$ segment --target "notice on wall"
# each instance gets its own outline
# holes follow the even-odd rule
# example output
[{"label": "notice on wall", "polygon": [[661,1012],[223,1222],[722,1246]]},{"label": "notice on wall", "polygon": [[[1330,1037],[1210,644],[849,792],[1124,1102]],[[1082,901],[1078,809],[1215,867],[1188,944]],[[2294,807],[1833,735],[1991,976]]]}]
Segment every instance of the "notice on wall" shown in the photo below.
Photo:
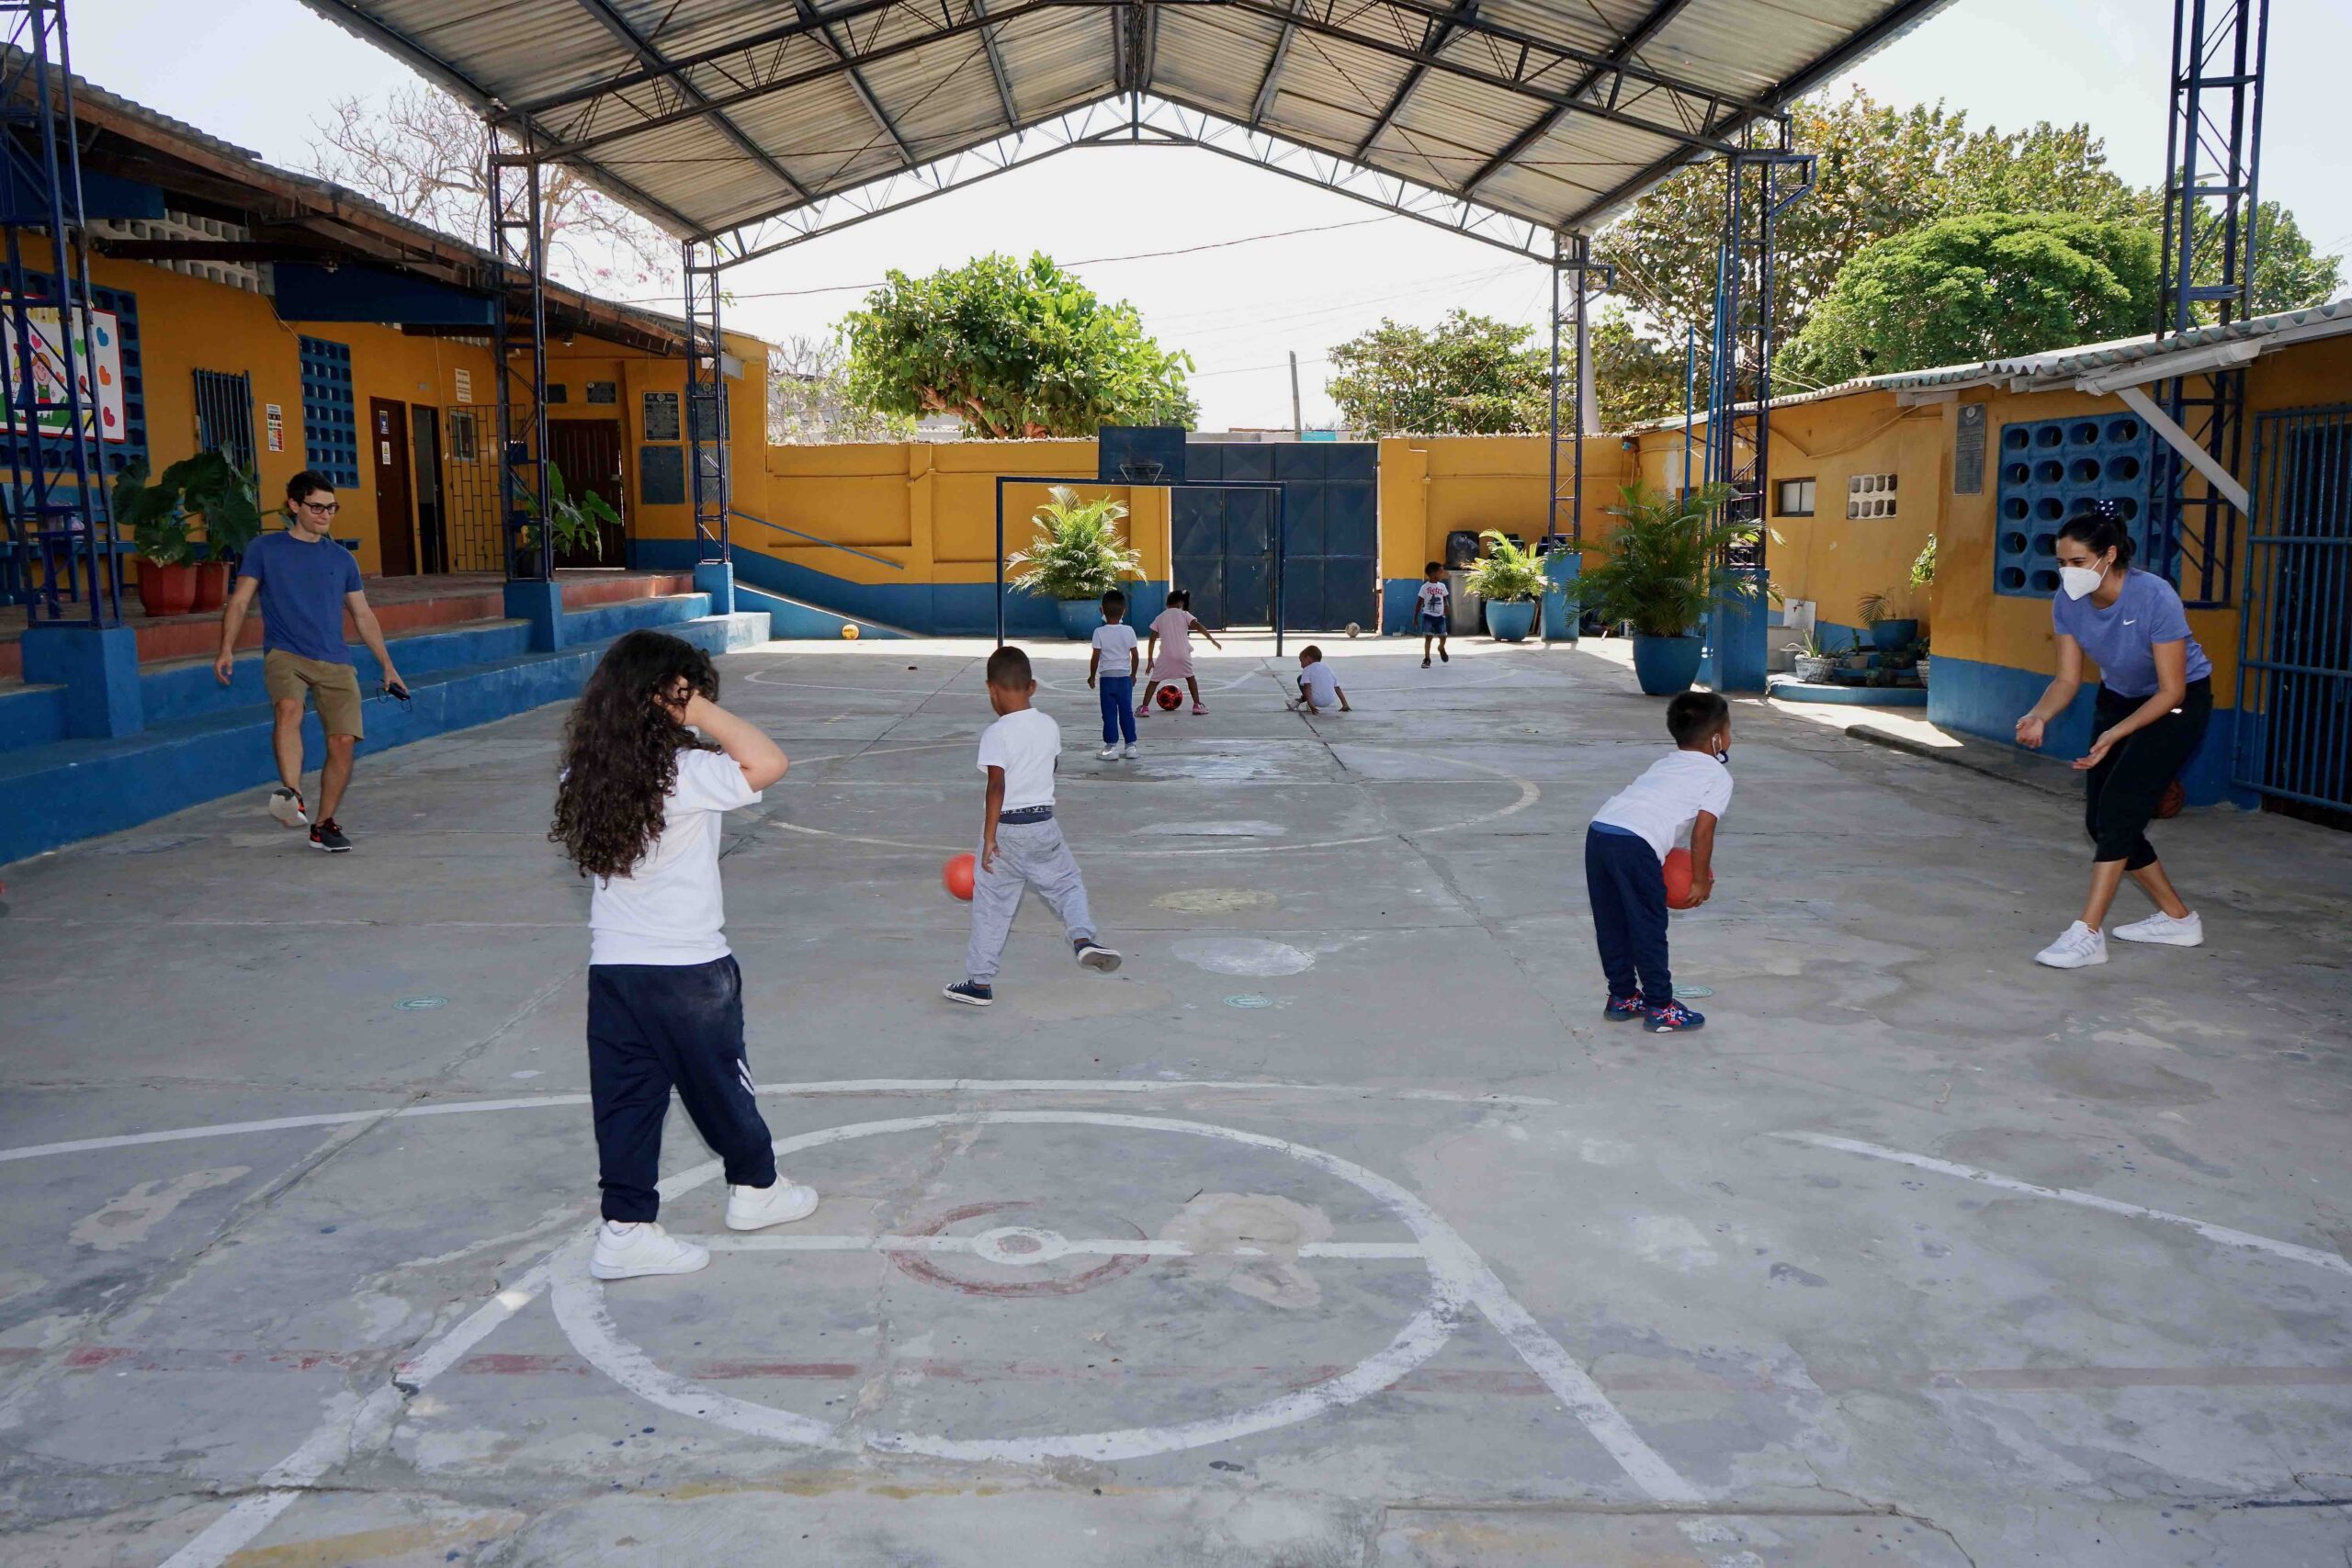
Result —
[{"label": "notice on wall", "polygon": [[470,403],[472,400],[472,385],[469,368],[461,367],[454,370],[455,399],[458,403]]},{"label": "notice on wall", "polygon": [[1962,403],[1957,410],[1957,430],[1955,438],[1953,491],[1955,494],[1974,495],[1983,493],[1987,421],[1985,403]]},{"label": "notice on wall", "polygon": [[[128,437],[118,319],[112,312],[76,310],[71,346],[76,388],[85,431],[107,442],[124,442]],[[66,399],[64,367],[67,342],[59,310],[37,308],[26,312],[29,321],[35,402],[62,404]],[[68,427],[69,413],[62,406],[40,408],[34,421],[44,434],[62,435]],[[0,412],[0,422],[11,431],[22,428],[13,397]]]},{"label": "notice on wall", "polygon": [[285,423],[282,404],[267,403],[265,407],[266,438],[266,450],[272,453],[282,453],[285,449]]}]

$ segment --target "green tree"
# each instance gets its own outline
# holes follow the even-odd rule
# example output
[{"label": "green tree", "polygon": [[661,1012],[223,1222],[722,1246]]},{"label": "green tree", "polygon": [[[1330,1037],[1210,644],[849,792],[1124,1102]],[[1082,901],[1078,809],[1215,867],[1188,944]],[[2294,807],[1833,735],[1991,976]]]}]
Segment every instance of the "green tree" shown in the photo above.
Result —
[{"label": "green tree", "polygon": [[[1613,431],[1647,421],[1681,413],[1688,373],[1686,344],[1679,337],[1666,343],[1642,334],[1622,309],[1604,310],[1591,330],[1596,412],[1601,429]],[[1698,344],[1697,384],[1693,394],[1704,407],[1709,342],[1702,333]]]},{"label": "green tree", "polygon": [[993,437],[1091,436],[1102,423],[1193,424],[1198,411],[1186,388],[1190,356],[1163,349],[1148,334],[1131,304],[1107,302],[1041,253],[1023,263],[996,254],[918,279],[896,270],[842,326],[849,350],[847,386],[851,399],[889,415],[954,412],[978,434]]},{"label": "green tree", "polygon": [[1491,434],[1544,429],[1546,417],[1548,367],[1546,351],[1526,346],[1534,331],[1456,309],[1433,329],[1397,324],[1391,320],[1331,349],[1330,359],[1339,371],[1326,385],[1346,424],[1376,435],[1408,434]]},{"label": "green tree", "polygon": [[[2274,201],[2260,202],[2256,222],[2256,251],[2252,313],[2261,315],[2302,309],[2331,299],[2341,282],[2341,256],[2317,254],[2291,213]],[[2216,284],[2221,281],[2220,216],[2209,209],[2200,215],[2197,284]],[[2206,320],[2213,319],[2212,308],[2205,305],[2199,313]]]},{"label": "green tree", "polygon": [[1790,373],[1815,384],[1933,366],[1973,362],[2144,333],[2153,318],[2157,294],[2157,239],[2138,224],[2041,213],[2008,215],[1981,213],[1944,219],[1873,245],[1855,258],[1784,355]]}]

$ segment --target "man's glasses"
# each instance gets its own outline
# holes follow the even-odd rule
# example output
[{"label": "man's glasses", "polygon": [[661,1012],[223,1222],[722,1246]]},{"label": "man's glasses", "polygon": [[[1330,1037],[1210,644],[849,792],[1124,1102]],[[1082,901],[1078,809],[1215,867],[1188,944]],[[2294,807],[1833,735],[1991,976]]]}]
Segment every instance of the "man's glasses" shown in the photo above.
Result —
[{"label": "man's glasses", "polygon": [[340,507],[338,502],[314,503],[307,502],[298,502],[297,506],[302,510],[322,516],[334,516],[339,513]]}]

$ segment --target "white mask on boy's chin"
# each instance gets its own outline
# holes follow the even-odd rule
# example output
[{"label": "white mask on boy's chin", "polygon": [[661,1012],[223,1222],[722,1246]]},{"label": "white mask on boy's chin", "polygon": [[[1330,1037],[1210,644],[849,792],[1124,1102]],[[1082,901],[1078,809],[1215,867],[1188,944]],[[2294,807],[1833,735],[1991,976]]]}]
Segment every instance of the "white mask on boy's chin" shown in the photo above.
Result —
[{"label": "white mask on boy's chin", "polygon": [[2083,567],[2066,566],[2061,568],[2059,573],[2062,589],[2070,600],[2081,600],[2095,591],[2103,581],[2106,574],[2105,570]]}]

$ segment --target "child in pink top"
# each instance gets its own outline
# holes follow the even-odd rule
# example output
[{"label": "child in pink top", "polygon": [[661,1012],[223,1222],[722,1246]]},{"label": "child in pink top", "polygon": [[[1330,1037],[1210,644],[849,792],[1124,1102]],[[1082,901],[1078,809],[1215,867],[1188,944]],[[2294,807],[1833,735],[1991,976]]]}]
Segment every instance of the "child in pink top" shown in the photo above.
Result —
[{"label": "child in pink top", "polygon": [[1206,714],[1192,662],[1190,636],[1196,632],[1220,649],[1222,646],[1189,611],[1189,592],[1172,589],[1167,596],[1167,607],[1148,626],[1151,647],[1148,667],[1148,678],[1137,707],[1138,717],[1149,713],[1158,686],[1182,679],[1191,693],[1193,715]]}]

